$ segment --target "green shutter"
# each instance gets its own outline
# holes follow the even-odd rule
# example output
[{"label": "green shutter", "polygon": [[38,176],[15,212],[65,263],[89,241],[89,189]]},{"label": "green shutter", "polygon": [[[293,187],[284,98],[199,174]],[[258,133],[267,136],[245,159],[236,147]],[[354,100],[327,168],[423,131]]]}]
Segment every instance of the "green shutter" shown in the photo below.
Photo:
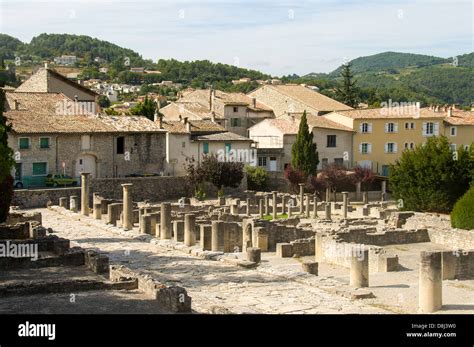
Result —
[{"label": "green shutter", "polygon": [[226,143],[225,145],[226,151],[227,153],[231,151],[231,143]]},{"label": "green shutter", "polygon": [[33,168],[32,172],[34,176],[45,175],[47,174],[47,163],[43,162],[45,163],[33,163]]},{"label": "green shutter", "polygon": [[29,138],[20,138],[19,143],[20,150],[21,149],[29,149]]},{"label": "green shutter", "polygon": [[45,148],[49,148],[50,147],[49,138],[40,138],[40,148],[45,149]]},{"label": "green shutter", "polygon": [[209,152],[209,144],[207,143],[203,143],[203,152],[204,154],[208,154]]}]

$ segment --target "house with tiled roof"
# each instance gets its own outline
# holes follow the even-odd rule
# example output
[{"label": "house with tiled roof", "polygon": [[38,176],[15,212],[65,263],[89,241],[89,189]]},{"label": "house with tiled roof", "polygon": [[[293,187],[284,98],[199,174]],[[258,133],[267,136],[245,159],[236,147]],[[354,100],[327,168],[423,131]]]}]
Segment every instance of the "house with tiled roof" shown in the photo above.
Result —
[{"label": "house with tiled roof", "polygon": [[386,177],[389,173],[389,166],[399,158],[404,150],[412,150],[418,145],[425,143],[429,137],[445,135],[451,143],[453,151],[462,147],[468,147],[474,142],[474,112],[459,110],[452,106],[436,106],[420,108],[419,104],[405,104],[401,103],[391,107],[337,111],[324,115],[330,120],[345,126],[354,131],[352,163],[371,168],[375,172]]},{"label": "house with tiled roof", "polygon": [[297,84],[282,84],[272,85],[266,84],[247,94],[249,97],[254,98],[272,109],[276,117],[291,113],[301,113],[305,111],[309,114],[320,115],[328,112],[340,110],[350,110],[350,107],[326,96],[309,87]]},{"label": "house with tiled roof", "polygon": [[256,162],[255,150],[251,146],[252,142],[249,138],[227,131],[224,127],[213,121],[208,119],[191,119],[183,118],[176,120],[164,120],[158,121],[166,132],[166,175],[177,176],[186,175],[185,168],[186,160],[193,158],[198,162],[202,159],[203,155],[214,155],[221,156],[225,159],[235,154],[235,159],[251,164]]},{"label": "house with tiled roof", "polygon": [[243,93],[231,93],[210,89],[201,89],[184,92],[178,100],[162,108],[160,111],[168,120],[177,120],[179,116],[186,117],[190,119],[210,119],[221,125],[229,131],[243,136],[247,136],[247,129],[257,123],[264,119],[270,118],[274,118],[273,110],[268,106],[261,102]]},{"label": "house with tiled roof", "polygon": [[6,92],[6,101],[4,107],[7,123],[12,125],[12,131],[9,137],[9,146],[14,150],[16,163],[15,176],[25,187],[44,185],[45,175],[59,173],[78,178],[81,172],[90,172],[93,177],[122,177],[133,174],[158,173],[164,171],[165,159],[166,131],[156,123],[140,116],[125,117],[98,115],[90,112],[63,94],[59,93],[34,92]]},{"label": "house with tiled roof", "polygon": [[61,93],[65,95],[70,99],[74,100],[82,104],[94,113],[99,113],[98,99],[99,95],[93,91],[86,87],[74,82],[52,69],[51,69],[46,66],[39,69],[28,79],[19,86],[16,90],[18,92],[49,93]]},{"label": "house with tiled roof", "polygon": [[[256,142],[258,161],[258,165],[265,168],[269,171],[283,171],[291,162],[292,155],[291,150],[296,138],[299,128],[300,120],[303,113],[290,113],[275,119],[267,119],[257,124],[249,129],[249,138]],[[307,114],[307,120],[309,127],[313,133],[313,139],[316,144],[320,162],[317,169],[320,169],[328,164],[335,163],[342,165],[348,165],[347,158],[349,158],[352,152],[352,141],[353,131],[349,127],[330,120],[323,116],[318,116]]]}]

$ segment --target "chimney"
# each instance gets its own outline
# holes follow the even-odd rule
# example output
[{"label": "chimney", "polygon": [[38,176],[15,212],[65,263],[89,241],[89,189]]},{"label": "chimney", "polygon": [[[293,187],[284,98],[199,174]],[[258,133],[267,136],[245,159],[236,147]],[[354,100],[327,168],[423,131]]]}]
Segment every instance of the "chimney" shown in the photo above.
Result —
[{"label": "chimney", "polygon": [[440,111],[439,110],[439,105],[436,105],[435,109],[433,110],[436,112]]},{"label": "chimney", "polygon": [[14,102],[14,110],[19,110],[19,104],[18,100],[15,99]]},{"label": "chimney", "polygon": [[215,123],[215,113],[213,110],[211,113],[211,122]]},{"label": "chimney", "polygon": [[185,119],[185,123],[184,123],[186,126],[186,131],[190,133],[191,131],[191,124],[192,123],[188,122],[187,116]]},{"label": "chimney", "polygon": [[154,116],[154,122],[157,122],[159,118],[157,111],[156,113],[155,111]]},{"label": "chimney", "polygon": [[252,99],[252,104],[253,108],[256,108],[256,99],[254,96]]},{"label": "chimney", "polygon": [[46,60],[44,63],[44,68],[47,69],[48,69],[48,63]]},{"label": "chimney", "polygon": [[179,118],[180,123],[182,120],[182,115],[180,113]]},{"label": "chimney", "polygon": [[447,110],[447,117],[451,117],[452,115],[452,108],[449,107]]},{"label": "chimney", "polygon": [[215,90],[211,88],[210,93],[210,98],[209,102],[210,106],[210,110],[213,111],[214,106]]},{"label": "chimney", "polygon": [[163,129],[163,117],[161,116],[158,117],[159,124],[159,128],[162,129]]},{"label": "chimney", "polygon": [[74,97],[74,101],[77,102],[78,102],[78,97],[76,94]]}]

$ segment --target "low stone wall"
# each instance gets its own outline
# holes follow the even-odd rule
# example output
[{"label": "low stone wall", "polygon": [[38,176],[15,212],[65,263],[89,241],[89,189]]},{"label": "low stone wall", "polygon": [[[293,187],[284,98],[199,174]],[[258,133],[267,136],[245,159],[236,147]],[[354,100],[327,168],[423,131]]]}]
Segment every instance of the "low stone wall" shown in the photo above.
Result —
[{"label": "low stone wall", "polygon": [[456,229],[445,229],[429,228],[428,231],[429,237],[431,242],[449,247],[455,249],[461,248],[462,249],[474,249],[474,231],[470,230]]},{"label": "low stone wall", "polygon": [[340,240],[351,243],[366,244],[371,245],[384,246],[394,244],[404,244],[413,243],[430,242],[430,238],[427,230],[425,229],[410,230],[400,229],[388,229],[382,232],[376,232],[376,228],[364,227],[366,228],[351,228],[346,231],[340,232],[337,235]]},{"label": "low stone wall", "polygon": [[18,206],[21,208],[31,208],[46,207],[49,200],[54,204],[58,204],[59,198],[64,197],[68,197],[74,195],[80,196],[80,187],[72,187],[70,188],[34,189],[32,190],[15,190],[14,192],[12,204],[14,206]]}]

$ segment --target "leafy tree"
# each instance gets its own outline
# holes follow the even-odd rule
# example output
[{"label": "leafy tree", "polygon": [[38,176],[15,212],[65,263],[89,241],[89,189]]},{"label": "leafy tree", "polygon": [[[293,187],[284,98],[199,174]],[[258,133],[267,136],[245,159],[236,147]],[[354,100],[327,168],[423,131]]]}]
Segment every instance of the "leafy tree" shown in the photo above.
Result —
[{"label": "leafy tree", "polygon": [[412,151],[404,151],[401,156],[390,169],[389,183],[395,199],[402,199],[403,209],[419,211],[449,212],[455,203],[468,189],[472,179],[471,172],[473,165],[473,160],[470,156],[468,151],[461,147],[457,152],[452,152],[448,139],[444,136],[429,138],[425,144],[418,146]]},{"label": "leafy tree", "polygon": [[374,182],[375,178],[373,171],[369,168],[362,167],[358,165],[356,165],[353,169],[354,173],[350,176],[351,181],[355,184],[360,182],[362,190],[368,191],[370,184]]},{"label": "leafy tree", "polygon": [[336,164],[330,164],[325,166],[317,178],[322,184],[325,188],[329,188],[334,194],[334,201],[336,201],[336,194],[338,190],[347,185],[350,181],[350,179],[345,168]]},{"label": "leafy tree", "polygon": [[110,107],[110,101],[108,97],[103,95],[102,94],[99,98],[98,102],[100,107],[102,108],[106,108]]},{"label": "leafy tree", "polygon": [[456,203],[451,213],[451,223],[453,228],[469,229],[474,229],[474,186],[471,187]]},{"label": "leafy tree", "polygon": [[290,184],[291,190],[294,192],[299,192],[299,184],[307,182],[306,181],[306,174],[302,171],[294,168],[290,165],[288,165],[285,170],[284,174],[286,179],[287,179]]},{"label": "leafy tree", "polygon": [[13,179],[11,175],[11,171],[14,165],[13,150],[8,145],[8,133],[11,129],[10,125],[7,124],[6,119],[3,115],[3,106],[5,102],[5,95],[3,89],[0,89],[0,189],[1,193],[0,198],[0,223],[4,222],[7,217],[13,195]]},{"label": "leafy tree", "polygon": [[342,82],[342,86],[336,89],[336,95],[339,101],[353,108],[357,108],[359,103],[356,86],[356,82],[353,75],[351,71],[351,64],[347,63],[342,66],[341,72]]},{"label": "leafy tree", "polygon": [[139,115],[144,116],[153,121],[156,110],[156,105],[154,101],[146,96],[143,102],[138,103],[137,105],[130,110],[133,115]]},{"label": "leafy tree", "polygon": [[247,175],[247,181],[248,189],[258,191],[264,191],[268,190],[268,185],[269,177],[268,173],[264,168],[260,167],[256,167],[247,165],[245,168],[245,172]]},{"label": "leafy tree", "polygon": [[298,133],[295,142],[292,147],[292,167],[304,173],[305,178],[316,173],[318,163],[319,163],[317,148],[316,144],[313,141],[313,134],[310,130],[307,121],[306,112],[305,110],[301,118]]}]

